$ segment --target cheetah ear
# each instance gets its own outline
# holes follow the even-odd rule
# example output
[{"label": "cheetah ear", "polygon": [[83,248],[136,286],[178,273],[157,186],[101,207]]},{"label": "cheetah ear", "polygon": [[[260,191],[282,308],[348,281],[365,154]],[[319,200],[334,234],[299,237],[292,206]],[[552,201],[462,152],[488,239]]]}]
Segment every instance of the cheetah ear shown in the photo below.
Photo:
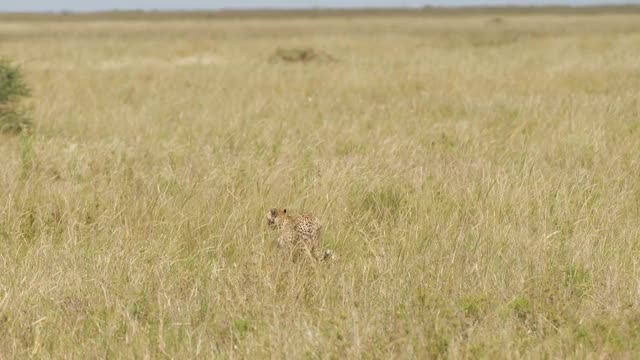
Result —
[{"label": "cheetah ear", "polygon": [[284,210],[283,208],[283,212],[286,214],[287,211],[286,207]]},{"label": "cheetah ear", "polygon": [[274,216],[274,218],[277,214],[277,210],[274,208],[273,207],[270,211],[272,216]]}]

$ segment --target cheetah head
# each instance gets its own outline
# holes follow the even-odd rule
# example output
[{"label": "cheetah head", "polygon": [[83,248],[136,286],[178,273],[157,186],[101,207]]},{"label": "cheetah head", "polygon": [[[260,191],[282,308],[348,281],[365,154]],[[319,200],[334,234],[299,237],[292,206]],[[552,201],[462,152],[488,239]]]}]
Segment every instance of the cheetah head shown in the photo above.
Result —
[{"label": "cheetah head", "polygon": [[274,228],[280,228],[283,224],[286,219],[286,214],[287,210],[285,209],[280,209],[272,208],[269,212],[266,217],[268,225]]}]

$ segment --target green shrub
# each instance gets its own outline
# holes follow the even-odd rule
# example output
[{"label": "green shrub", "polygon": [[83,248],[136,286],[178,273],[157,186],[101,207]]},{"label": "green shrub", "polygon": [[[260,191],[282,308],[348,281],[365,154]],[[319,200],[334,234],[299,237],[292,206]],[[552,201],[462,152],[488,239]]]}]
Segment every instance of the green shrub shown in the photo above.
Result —
[{"label": "green shrub", "polygon": [[521,320],[525,320],[530,317],[533,311],[533,307],[528,299],[522,296],[519,296],[512,301],[511,306],[515,315]]},{"label": "green shrub", "polygon": [[31,91],[25,82],[19,67],[4,59],[0,59],[0,133],[18,133],[27,128],[32,124],[26,110],[20,106],[20,100],[31,95]]}]

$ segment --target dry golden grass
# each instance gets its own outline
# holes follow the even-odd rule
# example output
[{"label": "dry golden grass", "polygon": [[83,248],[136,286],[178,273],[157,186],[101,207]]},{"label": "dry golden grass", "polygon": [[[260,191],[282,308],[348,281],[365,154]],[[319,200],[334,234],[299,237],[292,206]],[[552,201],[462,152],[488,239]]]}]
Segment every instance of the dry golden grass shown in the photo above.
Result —
[{"label": "dry golden grass", "polygon": [[[5,21],[0,24],[0,55],[17,59],[34,89],[34,134],[0,138],[0,349],[1,357],[76,358],[391,358],[638,357],[640,346],[640,15],[568,16],[486,15],[452,17],[376,16],[350,18],[199,19],[72,21]],[[263,216],[273,206],[317,213],[324,221],[323,243],[341,257],[330,264],[295,262],[281,256]],[[276,48],[310,47],[330,54],[336,62],[274,63],[267,61]]]}]

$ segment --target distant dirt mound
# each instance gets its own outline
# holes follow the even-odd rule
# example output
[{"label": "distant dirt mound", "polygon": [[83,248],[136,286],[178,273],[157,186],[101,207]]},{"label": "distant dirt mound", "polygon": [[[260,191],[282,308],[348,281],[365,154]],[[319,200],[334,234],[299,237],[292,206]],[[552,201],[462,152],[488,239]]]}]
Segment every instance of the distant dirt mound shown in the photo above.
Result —
[{"label": "distant dirt mound", "polygon": [[323,63],[336,61],[337,60],[328,53],[310,48],[279,48],[270,56],[269,61],[272,63],[282,62],[291,63],[305,63],[318,62]]}]

